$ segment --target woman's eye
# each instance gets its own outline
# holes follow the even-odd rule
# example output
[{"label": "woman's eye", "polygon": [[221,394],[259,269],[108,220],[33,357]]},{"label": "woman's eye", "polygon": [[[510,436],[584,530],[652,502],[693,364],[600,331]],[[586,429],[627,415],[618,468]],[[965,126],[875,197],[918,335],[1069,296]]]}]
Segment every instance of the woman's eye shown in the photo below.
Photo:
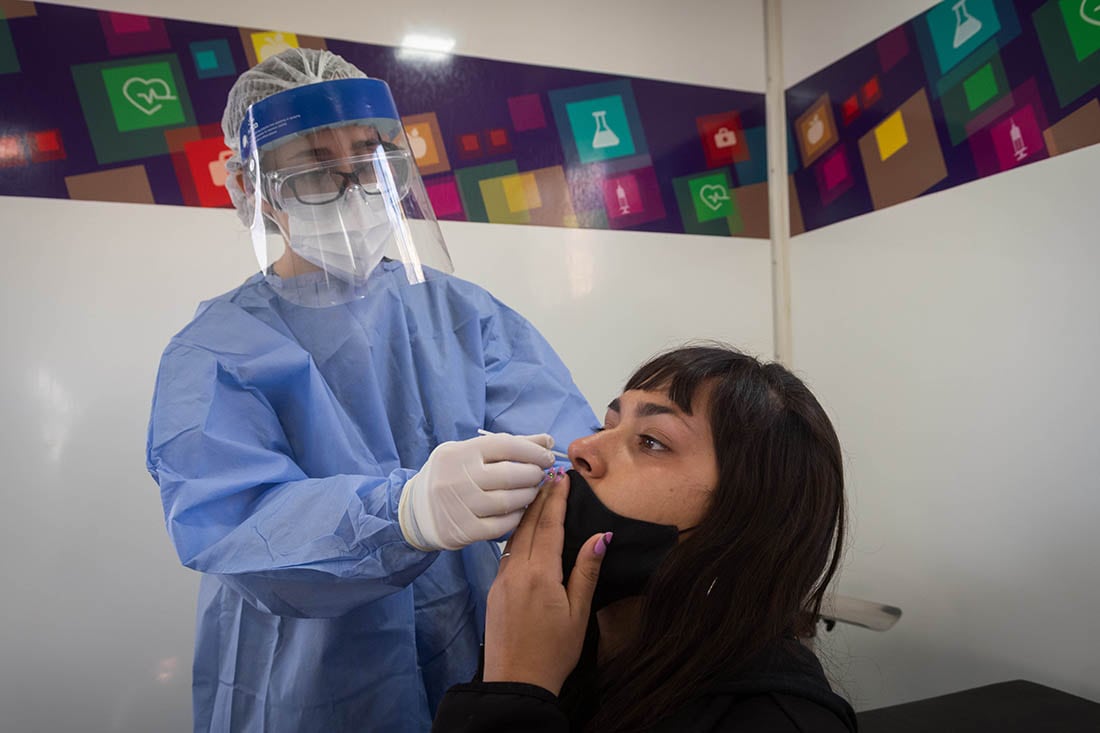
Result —
[{"label": "woman's eye", "polygon": [[644,449],[655,452],[663,452],[669,449],[662,443],[651,436],[647,435],[639,435],[639,442]]},{"label": "woman's eye", "polygon": [[607,429],[605,426],[596,426],[591,428],[591,430],[593,434],[602,432]]},{"label": "woman's eye", "polygon": [[367,163],[354,167],[354,173],[361,183],[374,182],[376,175],[376,170],[373,164]]}]

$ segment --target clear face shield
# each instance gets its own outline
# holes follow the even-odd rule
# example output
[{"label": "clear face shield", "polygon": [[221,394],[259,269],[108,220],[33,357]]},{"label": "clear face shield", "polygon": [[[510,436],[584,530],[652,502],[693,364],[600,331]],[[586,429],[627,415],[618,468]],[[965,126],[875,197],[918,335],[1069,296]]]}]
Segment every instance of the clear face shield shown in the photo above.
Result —
[{"label": "clear face shield", "polygon": [[343,304],[367,294],[382,281],[397,277],[401,283],[422,284],[433,269],[448,273],[454,269],[386,83],[372,79],[352,79],[318,83],[279,93],[251,106],[241,130],[244,189],[253,204],[251,238],[260,268],[280,296],[299,305],[315,307]]}]

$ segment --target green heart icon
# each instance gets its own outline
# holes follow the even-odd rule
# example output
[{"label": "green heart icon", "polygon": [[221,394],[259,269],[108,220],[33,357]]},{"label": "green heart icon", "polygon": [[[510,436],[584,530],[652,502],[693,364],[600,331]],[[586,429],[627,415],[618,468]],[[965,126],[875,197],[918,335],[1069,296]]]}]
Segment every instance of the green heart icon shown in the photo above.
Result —
[{"label": "green heart icon", "polygon": [[693,202],[696,218],[700,223],[728,217],[734,213],[734,203],[731,196],[728,178],[724,173],[717,171],[708,175],[697,177],[689,180],[688,185]]},{"label": "green heart icon", "polygon": [[185,123],[184,111],[180,102],[176,79],[170,65],[165,61],[108,68],[101,71],[118,130],[123,132]]},{"label": "green heart icon", "polygon": [[1086,22],[1096,26],[1100,27],[1100,0],[1082,0],[1080,11],[1081,18]]},{"label": "green heart icon", "polygon": [[136,77],[132,77],[123,84],[122,93],[127,100],[138,109],[148,115],[152,115],[161,110],[165,101],[174,101],[178,99],[173,93],[171,88],[166,80],[159,78],[149,80]]},{"label": "green heart icon", "polygon": [[711,184],[701,187],[699,195],[701,200],[713,211],[717,211],[721,209],[724,203],[729,201],[729,194],[726,186],[718,184]]}]

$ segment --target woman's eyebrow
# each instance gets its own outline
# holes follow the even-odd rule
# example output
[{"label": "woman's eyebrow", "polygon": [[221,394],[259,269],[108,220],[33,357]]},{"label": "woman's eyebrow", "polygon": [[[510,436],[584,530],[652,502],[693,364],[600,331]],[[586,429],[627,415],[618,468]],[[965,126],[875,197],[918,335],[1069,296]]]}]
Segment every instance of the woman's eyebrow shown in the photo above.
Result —
[{"label": "woman's eyebrow", "polygon": [[671,406],[662,404],[646,402],[642,402],[635,406],[635,415],[640,418],[663,415],[668,415],[679,421],[690,433],[696,433],[695,429],[681,410]]},{"label": "woman's eyebrow", "polygon": [[354,142],[352,146],[354,150],[359,151],[366,150],[371,151],[382,142],[380,139],[361,139]]},{"label": "woman's eyebrow", "polygon": [[[671,415],[682,419],[681,412],[675,408],[662,404],[647,402],[640,402],[635,405],[635,415],[638,417],[647,417],[661,415]],[[608,409],[617,413],[621,413],[621,403],[619,397],[608,403]]]},{"label": "woman's eyebrow", "polygon": [[[634,407],[634,414],[638,417],[652,417],[658,415],[670,415],[686,425],[687,421],[679,410],[668,405],[662,405],[655,402],[639,402]],[[616,396],[615,400],[610,401],[607,405],[607,409],[612,412],[619,413],[623,412],[623,406]]]},{"label": "woman's eyebrow", "polygon": [[[635,414],[637,418],[664,415],[669,415],[676,418],[686,426],[690,432],[695,432],[694,430],[681,411],[670,406],[651,402],[640,402],[635,405]],[[621,403],[619,398],[615,398],[608,405],[608,409],[616,413],[621,413]]]},{"label": "woman's eyebrow", "polygon": [[333,157],[330,149],[326,147],[317,147],[302,150],[290,156],[288,162],[304,162],[323,161]]},{"label": "woman's eyebrow", "polygon": [[671,415],[682,419],[681,415],[679,411],[669,406],[655,403],[645,402],[636,404],[635,411],[636,416],[641,417],[647,417],[661,415]]},{"label": "woman's eyebrow", "polygon": [[[320,146],[302,150],[290,156],[289,159],[292,162],[302,162],[325,161],[329,160],[335,157],[333,151],[328,146]],[[370,151],[374,149],[381,141],[376,132],[375,139],[361,139],[353,142],[351,146],[354,151],[359,154],[364,150]]]}]

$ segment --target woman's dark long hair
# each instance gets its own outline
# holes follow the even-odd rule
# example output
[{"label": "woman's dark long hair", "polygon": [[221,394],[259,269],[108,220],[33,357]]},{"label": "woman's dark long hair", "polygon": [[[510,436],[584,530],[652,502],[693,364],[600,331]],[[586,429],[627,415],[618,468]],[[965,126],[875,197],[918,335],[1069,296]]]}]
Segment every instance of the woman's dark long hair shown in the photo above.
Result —
[{"label": "woman's dark long hair", "polygon": [[730,678],[778,640],[811,635],[824,593],[839,565],[844,535],[843,459],[836,434],[822,407],[803,382],[778,363],[765,364],[726,346],[683,347],[654,358],[632,375],[624,390],[664,391],[682,410],[708,409],[718,467],[718,484],[699,527],[686,534],[654,575],[644,597],[638,634],[600,671],[601,703],[588,729],[604,733],[642,730],[668,715],[716,678]]}]

